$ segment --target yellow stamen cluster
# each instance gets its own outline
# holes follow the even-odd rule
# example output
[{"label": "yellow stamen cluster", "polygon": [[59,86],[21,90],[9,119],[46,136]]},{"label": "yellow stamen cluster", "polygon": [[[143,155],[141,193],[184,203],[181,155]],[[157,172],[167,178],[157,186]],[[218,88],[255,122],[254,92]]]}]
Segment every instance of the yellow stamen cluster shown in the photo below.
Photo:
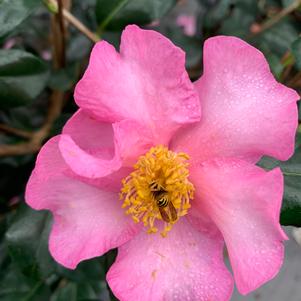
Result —
[{"label": "yellow stamen cluster", "polygon": [[[164,221],[164,226],[161,235],[166,236],[167,232],[171,230],[173,224],[182,216],[186,215],[190,205],[190,201],[193,197],[194,188],[192,184],[188,179],[189,174],[188,167],[189,156],[184,153],[176,153],[169,150],[164,146],[158,146],[150,149],[149,152],[139,158],[137,163],[134,166],[134,171],[122,181],[123,187],[119,196],[123,202],[122,208],[127,208],[126,213],[132,216],[133,220],[137,223],[141,221],[148,229],[148,233],[156,233],[158,230],[158,220]],[[163,191],[168,201],[164,208],[158,206],[157,200],[161,197],[152,190],[153,183]],[[175,216],[172,212],[176,213],[176,219],[167,219],[166,217]],[[163,215],[160,213],[164,210]]]}]

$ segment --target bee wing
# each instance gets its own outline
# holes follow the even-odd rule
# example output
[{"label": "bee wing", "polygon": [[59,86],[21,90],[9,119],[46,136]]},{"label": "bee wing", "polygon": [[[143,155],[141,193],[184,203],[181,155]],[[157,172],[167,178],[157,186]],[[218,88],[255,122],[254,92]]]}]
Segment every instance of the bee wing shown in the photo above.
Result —
[{"label": "bee wing", "polygon": [[170,212],[171,221],[176,221],[178,217],[177,216],[177,212],[171,201],[168,203],[169,212]]},{"label": "bee wing", "polygon": [[167,212],[166,212],[165,208],[161,207],[159,207],[159,209],[162,219],[166,222],[170,222],[170,218]]}]

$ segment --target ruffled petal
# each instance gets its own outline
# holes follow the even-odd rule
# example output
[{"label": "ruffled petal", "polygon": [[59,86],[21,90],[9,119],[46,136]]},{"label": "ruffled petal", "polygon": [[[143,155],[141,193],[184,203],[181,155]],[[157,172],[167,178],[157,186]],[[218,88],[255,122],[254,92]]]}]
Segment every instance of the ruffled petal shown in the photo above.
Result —
[{"label": "ruffled petal", "polygon": [[268,155],[285,161],[294,153],[294,142],[297,125],[297,109],[296,102],[300,97],[295,91],[277,82],[270,71],[268,64],[261,52],[240,39],[233,37],[220,36],[206,40],[204,48],[204,75],[195,83],[195,87],[199,94],[202,108],[202,118],[201,122],[181,131],[172,144],[174,149],[180,149],[189,153],[197,159],[202,161],[219,157],[238,157],[248,161],[255,162],[263,155]]},{"label": "ruffled petal", "polygon": [[66,267],[74,269],[80,261],[101,255],[110,249],[115,248],[126,242],[134,236],[137,231],[137,226],[133,224],[132,220],[124,214],[119,200],[118,193],[105,191],[84,183],[75,178],[61,156],[58,147],[59,137],[57,136],[46,143],[40,152],[36,164],[36,166],[28,182],[26,190],[26,202],[33,208],[38,210],[43,209],[47,209],[52,211],[54,218],[54,222],[50,236],[49,247],[52,256],[60,263]]},{"label": "ruffled petal", "polygon": [[[150,130],[134,120],[123,120],[112,125],[95,121],[87,115],[83,118],[83,113],[75,116],[69,122],[63,132],[68,134],[61,135],[59,145],[60,150],[65,161],[73,172],[82,177],[90,178],[94,179],[108,176],[119,171],[123,167],[132,167],[138,157],[146,153],[154,144],[153,136]],[[113,132],[115,145],[111,146],[110,136]],[[87,122],[89,118],[93,120],[93,127],[91,121]],[[74,128],[74,132],[69,130]],[[79,129],[78,133],[75,128]],[[81,120],[81,124],[77,123]]]},{"label": "ruffled petal", "polygon": [[98,121],[97,119],[91,116],[81,109],[79,109],[67,122],[64,127],[62,133],[70,136],[77,145],[84,150],[91,151],[102,149],[114,149],[114,135],[112,125],[111,123],[103,122]]},{"label": "ruffled petal", "polygon": [[201,231],[196,230],[185,218],[181,218],[174,226],[165,239],[158,234],[148,234],[142,231],[135,238],[118,249],[118,255],[116,261],[110,269],[107,275],[107,280],[112,290],[120,301],[128,301],[141,300],[150,301],[154,300],[159,301],[218,300],[222,301],[229,300],[231,296],[233,288],[233,282],[232,277],[226,268],[223,262],[223,241],[219,233],[212,229],[204,229]]},{"label": "ruffled petal", "polygon": [[284,247],[282,242],[286,237],[279,224],[279,217],[283,192],[283,176],[279,168],[267,172],[256,166],[241,160],[228,158],[205,162],[191,169],[191,177],[196,189],[196,197],[195,202],[201,212],[209,215],[221,232],[225,240],[238,289],[242,294],[246,294],[254,290],[274,277],[278,272],[282,264],[284,255]]},{"label": "ruffled petal", "polygon": [[107,155],[111,153],[106,153],[104,154],[102,148],[99,152],[95,151],[93,152],[88,152],[81,148],[74,141],[71,136],[62,134],[64,135],[60,135],[59,148],[62,155],[65,161],[71,170],[78,175],[83,177],[94,178],[98,178],[107,176],[119,170],[122,166],[122,162],[118,153],[115,148],[115,153],[112,153],[113,157],[108,159]]},{"label": "ruffled petal", "polygon": [[92,51],[89,65],[83,77],[76,87],[75,92],[75,100],[79,106],[100,120],[112,122],[118,122],[125,119],[135,120],[151,129],[157,139],[167,144],[172,134],[182,125],[198,121],[200,117],[200,106],[197,94],[185,70],[185,55],[183,51],[171,43],[167,38],[152,30],[143,30],[132,24],[124,30],[121,41],[120,54],[109,44],[103,41],[96,44]]},{"label": "ruffled petal", "polygon": [[63,135],[60,136],[59,146],[61,154],[71,170],[79,176],[91,178],[104,177],[109,175],[117,171],[121,168],[122,164],[119,154],[115,149],[113,127],[111,123],[101,122],[89,115],[84,110],[80,109],[69,119],[63,129]]}]

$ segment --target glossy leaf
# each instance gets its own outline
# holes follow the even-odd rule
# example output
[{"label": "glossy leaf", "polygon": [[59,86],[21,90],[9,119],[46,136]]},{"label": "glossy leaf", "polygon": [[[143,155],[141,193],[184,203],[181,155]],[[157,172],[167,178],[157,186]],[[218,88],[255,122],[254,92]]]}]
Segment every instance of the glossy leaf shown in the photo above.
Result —
[{"label": "glossy leaf", "polygon": [[24,21],[25,19],[29,17],[32,12],[41,4],[41,0],[1,0],[0,3],[0,38],[8,34]]},{"label": "glossy leaf", "polygon": [[6,241],[8,245],[10,254],[13,260],[18,266],[21,272],[31,278],[39,279],[42,277],[46,277],[55,272],[56,266],[48,251],[48,235],[51,224],[51,217],[49,213],[45,212],[37,212],[24,205],[18,211],[14,217],[10,226],[6,233]]},{"label": "glossy leaf", "polygon": [[[105,263],[111,260],[110,258],[102,257],[83,262],[78,266],[76,270],[68,270],[56,263],[50,256],[48,249],[48,240],[49,232],[52,221],[51,215],[46,212],[37,212],[24,205],[17,209],[17,213],[12,218],[9,228],[6,233],[6,243],[8,247],[9,253],[14,264],[10,266],[7,273],[0,273],[0,300],[11,301],[49,300],[53,301],[68,300],[80,301],[105,300],[110,300],[108,288],[104,280],[105,276]],[[50,300],[48,294],[52,285],[55,289]],[[18,286],[19,281],[21,285]]]},{"label": "glossy leaf", "polygon": [[68,283],[64,286],[63,286],[56,291],[53,295],[51,301],[66,301],[64,300],[73,301],[77,301],[77,296],[78,294],[76,285],[73,283]]},{"label": "glossy leaf", "polygon": [[286,51],[290,50],[290,45],[298,38],[299,32],[294,25],[296,25],[287,18],[284,19],[265,31],[254,40],[256,42],[256,46],[268,48],[272,53],[279,55],[279,61]]},{"label": "glossy leaf", "polygon": [[297,137],[296,148],[294,156],[286,162],[281,162],[277,160],[269,158],[264,158],[260,161],[259,165],[269,170],[279,166],[284,174],[285,184],[284,196],[283,203],[281,211],[281,216],[280,220],[282,225],[289,225],[301,227],[301,133],[299,133]]},{"label": "glossy leaf", "polygon": [[298,69],[301,70],[301,37],[297,38],[292,44],[291,49],[292,47],[292,52],[295,59],[295,64]]},{"label": "glossy leaf", "polygon": [[21,50],[13,49],[11,50],[0,50],[0,108],[9,108],[17,106],[29,104],[39,95],[46,85],[48,77],[48,67],[44,62],[30,53]]},{"label": "glossy leaf", "polygon": [[96,10],[96,14],[97,20],[99,24],[99,31],[101,32],[105,29],[111,29],[115,30],[122,29],[125,25],[130,24],[138,24],[142,25],[151,23],[153,21],[158,19],[168,12],[172,8],[176,2],[176,0],[155,0],[151,1],[147,0],[137,0],[133,1],[129,0],[97,0]]},{"label": "glossy leaf", "polygon": [[272,72],[275,77],[279,80],[280,80],[281,75],[284,69],[284,65],[282,64],[280,60],[277,56],[270,52],[267,52],[266,55],[266,59],[267,59]]},{"label": "glossy leaf", "polygon": [[220,30],[222,34],[238,36],[242,38],[246,38],[249,32],[251,26],[255,21],[256,17],[257,7],[252,0],[245,1],[239,1],[235,7],[230,10],[230,17],[225,20],[222,25]]},{"label": "glossy leaf", "polygon": [[34,301],[49,300],[50,295],[50,291],[43,281],[39,280],[33,280],[25,276],[16,269],[15,268],[14,264],[11,264],[6,270],[3,278],[1,278],[0,287],[0,301]]}]

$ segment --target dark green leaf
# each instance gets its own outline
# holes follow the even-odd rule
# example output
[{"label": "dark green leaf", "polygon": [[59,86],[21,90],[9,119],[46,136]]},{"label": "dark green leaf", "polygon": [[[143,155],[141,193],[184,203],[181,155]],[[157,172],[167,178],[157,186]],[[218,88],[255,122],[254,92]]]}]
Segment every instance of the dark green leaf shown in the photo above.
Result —
[{"label": "dark green leaf", "polygon": [[257,7],[252,0],[246,1],[237,1],[236,5],[231,11],[228,18],[226,18],[222,25],[220,30],[222,34],[240,36],[238,37],[245,38],[249,34],[249,30],[252,24],[256,20]]},{"label": "dark green leaf", "polygon": [[268,61],[270,67],[272,72],[277,79],[280,79],[280,77],[284,68],[284,66],[281,62],[281,60],[277,56],[272,53],[267,53],[265,56]]},{"label": "dark green leaf", "polygon": [[83,60],[84,57],[89,55],[90,51],[91,51],[92,45],[91,41],[86,38],[85,36],[81,35],[75,35],[68,44],[67,53],[68,62],[69,61],[74,62]]},{"label": "dark green leaf", "polygon": [[290,46],[298,37],[299,33],[294,23],[289,20],[289,18],[284,18],[284,19],[265,31],[256,38],[255,41],[260,48],[264,47],[274,54],[282,57],[287,50],[290,50]]},{"label": "dark green leaf", "polygon": [[297,140],[295,153],[292,158],[285,162],[281,162],[277,160],[265,157],[260,161],[259,165],[269,170],[279,166],[284,174],[285,183],[284,196],[283,203],[281,211],[281,224],[286,225],[291,225],[301,227],[301,144],[299,140],[301,140],[301,134],[299,133]]},{"label": "dark green leaf", "polygon": [[49,288],[40,280],[36,281],[26,277],[20,273],[21,272],[16,269],[12,263],[7,270],[6,268],[6,272],[0,283],[0,301],[34,301],[49,300],[50,294]]},{"label": "dark green leaf", "polygon": [[56,70],[52,72],[49,82],[49,87],[53,89],[62,91],[66,91],[69,89],[76,83],[79,66],[78,64],[74,63],[72,64],[68,64],[68,66],[64,69]]},{"label": "dark green leaf", "polygon": [[291,48],[293,55],[295,59],[295,64],[298,69],[301,70],[301,37],[300,37],[294,41],[291,46]]},{"label": "dark green leaf", "polygon": [[66,285],[59,288],[53,295],[51,299],[51,301],[67,301],[65,300],[72,301],[76,301],[78,300],[77,295],[78,295],[77,288],[76,284],[72,283],[67,283]]},{"label": "dark green leaf", "polygon": [[[17,274],[23,276],[22,283],[27,282],[24,290],[31,289],[33,284],[40,283],[41,289],[47,284],[57,286],[57,288],[51,300],[96,300],[108,300],[109,292],[104,280],[105,276],[105,271],[104,267],[107,257],[105,256],[80,263],[76,270],[69,270],[55,263],[49,254],[48,247],[48,238],[52,219],[49,212],[36,212],[23,204],[12,219],[10,226],[6,233],[6,241],[10,255],[16,268]],[[39,295],[34,292],[34,296]]]},{"label": "dark green leaf", "polygon": [[147,0],[97,0],[96,10],[96,14],[97,20],[99,24],[99,31],[102,32],[105,28],[110,29],[117,30],[121,29],[128,24],[137,24],[141,25],[150,23],[154,20],[158,19],[168,12],[174,5],[176,2],[176,0],[155,0],[151,1]]},{"label": "dark green leaf", "polygon": [[301,173],[295,176],[293,175],[285,175],[285,189],[284,200],[281,213],[281,223],[284,225],[292,225],[301,227]]},{"label": "dark green leaf", "polygon": [[24,51],[13,49],[15,50],[0,50],[0,108],[8,108],[31,103],[41,92],[45,86],[48,78],[48,67],[40,59],[29,53]]},{"label": "dark green leaf", "polygon": [[11,32],[16,27],[22,23],[26,18],[28,18],[33,11],[37,6],[41,4],[41,0],[0,0],[0,37],[4,36]]},{"label": "dark green leaf", "polygon": [[227,17],[227,16],[229,13],[230,6],[232,2],[231,0],[225,0],[223,1],[216,1],[216,4],[211,7],[206,14],[204,22],[205,22],[205,26],[210,28],[215,27],[218,23],[222,21],[223,18]]},{"label": "dark green leaf", "polygon": [[57,135],[61,133],[64,126],[68,120],[69,119],[71,118],[72,114],[68,113],[67,113],[60,115],[56,120],[53,125],[50,134],[52,135],[50,136],[54,136]]},{"label": "dark green leaf", "polygon": [[46,278],[55,271],[56,266],[48,251],[48,236],[51,224],[51,217],[49,213],[35,211],[24,205],[18,211],[6,233],[6,239],[9,249],[12,258],[24,275],[26,275],[31,278],[39,279],[42,277]]}]

